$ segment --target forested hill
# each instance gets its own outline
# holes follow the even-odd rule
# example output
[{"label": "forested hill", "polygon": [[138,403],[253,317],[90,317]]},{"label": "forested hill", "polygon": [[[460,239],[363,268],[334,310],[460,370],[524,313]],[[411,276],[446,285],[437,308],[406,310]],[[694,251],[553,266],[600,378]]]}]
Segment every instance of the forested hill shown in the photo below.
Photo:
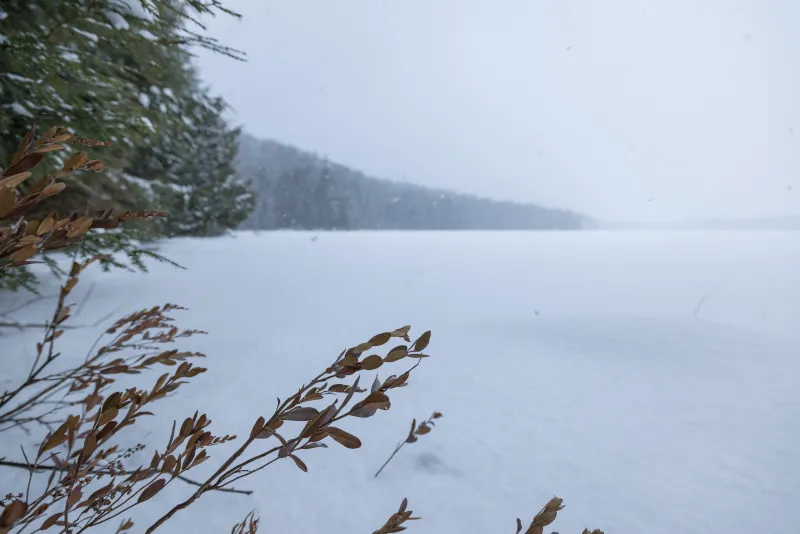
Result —
[{"label": "forested hill", "polygon": [[252,180],[251,189],[257,196],[257,207],[241,227],[247,229],[297,228],[302,229],[580,229],[592,224],[589,219],[573,212],[517,203],[493,201],[473,196],[369,177],[358,171],[326,160],[314,154],[273,141],[257,139],[242,133],[236,164],[237,173]]}]

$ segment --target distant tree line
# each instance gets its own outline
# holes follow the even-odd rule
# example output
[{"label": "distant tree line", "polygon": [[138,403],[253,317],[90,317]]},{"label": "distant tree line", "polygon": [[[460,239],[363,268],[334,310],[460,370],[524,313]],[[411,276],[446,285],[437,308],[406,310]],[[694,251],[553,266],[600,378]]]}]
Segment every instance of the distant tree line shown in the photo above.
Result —
[{"label": "distant tree line", "polygon": [[236,163],[239,172],[252,178],[251,187],[257,195],[257,206],[241,227],[248,229],[392,229],[415,230],[435,229],[448,230],[493,229],[581,229],[592,223],[584,216],[568,211],[511,202],[503,202],[369,177],[360,172],[274,141],[260,140],[243,133]]}]

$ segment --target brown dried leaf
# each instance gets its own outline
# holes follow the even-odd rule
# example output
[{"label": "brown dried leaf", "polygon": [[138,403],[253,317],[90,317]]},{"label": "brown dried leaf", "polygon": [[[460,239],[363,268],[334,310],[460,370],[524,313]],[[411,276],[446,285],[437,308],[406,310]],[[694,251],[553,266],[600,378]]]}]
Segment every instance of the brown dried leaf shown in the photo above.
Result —
[{"label": "brown dried leaf", "polygon": [[552,523],[556,519],[558,511],[563,510],[563,499],[555,497],[550,500],[540,512],[534,517],[532,522],[525,534],[542,534],[544,527]]},{"label": "brown dried leaf", "polygon": [[360,376],[357,376],[353,384],[348,390],[347,394],[343,402],[338,410],[341,411],[346,407],[351,400],[355,393],[358,388],[358,385],[360,381]]},{"label": "brown dried leaf", "polygon": [[386,357],[384,359],[385,362],[394,362],[399,360],[407,356],[408,352],[408,347],[405,345],[400,345],[390,350]]},{"label": "brown dried leaf", "polygon": [[43,443],[42,453],[54,448],[66,442],[67,438],[66,434],[57,434],[59,433],[53,435],[47,440]]},{"label": "brown dried leaf", "polygon": [[[93,431],[88,432],[80,435],[79,437],[83,437],[84,441],[80,451],[80,460],[84,462],[89,459],[96,449],[98,445],[97,436],[97,432]],[[68,445],[71,449],[74,441],[74,430],[70,428],[68,439]]]},{"label": "brown dried leaf", "polygon": [[19,262],[27,260],[35,256],[39,249],[36,245],[30,245],[23,247],[16,250],[11,254],[11,260],[15,262]]},{"label": "brown dried leaf", "polygon": [[411,327],[410,325],[406,325],[398,329],[393,332],[395,334],[399,337],[406,336],[410,331]]},{"label": "brown dried leaf", "polygon": [[113,481],[107,485],[93,492],[90,496],[88,500],[90,501],[94,501],[108,494],[112,489],[114,484]]},{"label": "brown dried leaf", "polygon": [[84,164],[89,160],[88,155],[84,152],[76,152],[69,157],[63,164],[63,170],[68,172],[76,169],[80,167]]},{"label": "brown dried leaf", "polygon": [[106,399],[103,404],[101,411],[106,411],[112,409],[117,409],[120,407],[120,403],[122,396],[122,392],[115,392],[110,395]]},{"label": "brown dried leaf", "polygon": [[24,516],[29,506],[24,502],[20,500],[15,500],[3,509],[3,511],[0,515],[0,529],[10,529],[18,520]]},{"label": "brown dried leaf", "polygon": [[10,214],[14,209],[16,205],[16,192],[15,188],[8,186],[2,186],[0,189],[0,219],[4,218]]},{"label": "brown dried leaf", "polygon": [[174,468],[177,463],[177,458],[173,455],[169,455],[163,459],[163,464],[161,468],[162,473],[170,472]]},{"label": "brown dried leaf", "polygon": [[383,360],[380,356],[376,355],[370,355],[362,361],[362,369],[369,371],[377,369],[383,364]]},{"label": "brown dried leaf", "polygon": [[69,293],[75,286],[78,282],[78,279],[73,277],[73,278],[68,279],[64,286],[64,289],[65,293]]},{"label": "brown dried leaf", "polygon": [[365,399],[354,405],[350,413],[350,415],[358,417],[370,417],[378,410],[388,410],[391,405],[389,397],[384,392],[376,391],[369,394]]},{"label": "brown dried leaf", "polygon": [[40,516],[42,514],[48,509],[50,505],[46,503],[42,504],[40,504],[33,513],[33,516],[36,517]]},{"label": "brown dried leaf", "polygon": [[54,126],[47,129],[34,144],[37,146],[49,140],[58,133],[59,128]]},{"label": "brown dried leaf", "polygon": [[19,185],[29,178],[33,174],[30,172],[23,172],[0,179],[0,186],[11,187],[15,187]]},{"label": "brown dried leaf", "polygon": [[267,439],[274,436],[282,443],[282,445],[288,444],[284,437],[278,433],[268,425],[263,428],[264,429],[260,433],[255,436],[255,439]]},{"label": "brown dried leaf", "polygon": [[71,229],[67,233],[67,238],[75,238],[80,236],[86,233],[92,226],[93,222],[93,218],[88,216],[84,216],[76,220],[72,225]]},{"label": "brown dried leaf", "polygon": [[68,509],[72,507],[79,502],[82,495],[81,486],[76,486],[70,493],[66,501],[66,506]]},{"label": "brown dried leaf", "polygon": [[362,446],[359,438],[341,429],[334,427],[326,427],[321,429],[321,431],[331,436],[337,442],[350,449],[356,449]]},{"label": "brown dried leaf", "polygon": [[50,140],[52,142],[60,143],[65,142],[71,142],[75,140],[75,136],[73,134],[65,133],[55,137]]},{"label": "brown dried leaf", "polygon": [[52,144],[38,149],[33,152],[34,153],[43,153],[60,150],[64,150],[66,147],[62,145],[58,144]]},{"label": "brown dried leaf", "polygon": [[318,417],[320,412],[316,409],[312,407],[296,407],[280,415],[280,419],[291,421],[311,421]]},{"label": "brown dried leaf", "polygon": [[36,128],[34,124],[26,133],[21,140],[16,151],[12,157],[11,161],[12,165],[18,162],[26,153],[29,149],[31,142],[34,139]]},{"label": "brown dried leaf", "polygon": [[182,467],[176,467],[175,472],[173,476],[177,476],[181,470],[187,469],[194,459],[197,449],[198,448],[192,448],[189,452],[185,457],[183,462]]},{"label": "brown dried leaf", "polygon": [[412,351],[418,352],[424,350],[428,345],[430,341],[431,335],[431,331],[427,331],[421,335],[414,343],[412,347]]},{"label": "brown dried leaf", "polygon": [[190,467],[194,467],[200,464],[205,461],[209,458],[206,450],[202,450],[197,456],[192,463]]},{"label": "brown dried leaf", "polygon": [[[192,418],[186,418],[182,424],[179,432],[179,436],[183,436],[184,437],[188,436],[192,434],[194,429],[194,422]],[[168,376],[168,373],[162,376]]]},{"label": "brown dried leaf", "polygon": [[12,175],[28,171],[40,163],[44,156],[44,154],[40,154],[33,153],[24,157],[15,164],[5,170],[5,174]]},{"label": "brown dried leaf", "polygon": [[301,459],[296,456],[292,454],[287,455],[292,459],[299,469],[300,468],[303,472],[308,472],[308,469],[306,465]]},{"label": "brown dried leaf", "polygon": [[58,194],[66,188],[66,184],[62,182],[56,182],[52,183],[43,189],[39,196],[41,200],[42,199]]},{"label": "brown dried leaf", "polygon": [[37,230],[40,223],[40,221],[33,219],[26,221],[25,233],[29,236],[35,236]]},{"label": "brown dried leaf", "polygon": [[139,503],[143,502],[151,498],[157,494],[166,484],[166,479],[162,478],[158,479],[145,488],[145,489],[140,495],[137,501]]},{"label": "brown dried leaf", "polygon": [[382,333],[377,335],[370,339],[369,344],[373,346],[380,346],[388,342],[392,337],[390,333]]},{"label": "brown dried leaf", "polygon": [[250,438],[253,439],[257,437],[261,433],[264,428],[266,421],[263,417],[259,417],[252,429],[250,434]]},{"label": "brown dried leaf", "polygon": [[416,429],[415,434],[418,435],[424,435],[430,432],[432,427],[428,426],[425,422],[421,423],[420,423],[419,427]]},{"label": "brown dried leaf", "polygon": [[377,412],[379,408],[371,407],[354,407],[348,414],[355,417],[364,418],[368,418],[374,416]]},{"label": "brown dried leaf", "polygon": [[45,530],[55,525],[58,520],[62,517],[63,513],[56,513],[45,520],[41,526],[39,530]]}]

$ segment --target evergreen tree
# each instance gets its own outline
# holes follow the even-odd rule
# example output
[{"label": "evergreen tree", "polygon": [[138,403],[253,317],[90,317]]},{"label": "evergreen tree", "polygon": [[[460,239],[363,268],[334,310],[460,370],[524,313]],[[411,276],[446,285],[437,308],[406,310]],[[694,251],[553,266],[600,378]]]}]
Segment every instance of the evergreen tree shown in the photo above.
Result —
[{"label": "evergreen tree", "polygon": [[241,140],[241,149],[236,163],[237,168],[253,177],[253,188],[259,199],[258,206],[242,227],[254,229],[288,228],[305,229],[400,229],[407,230],[498,229],[578,229],[591,227],[592,220],[573,212],[514,202],[502,202],[369,177],[360,172],[273,141],[259,140],[245,134]]},{"label": "evergreen tree", "polygon": [[209,96],[203,89],[196,94],[188,96],[183,100],[182,113],[183,120],[175,131],[159,136],[158,143],[144,147],[139,162],[161,162],[162,172],[151,168],[142,174],[169,214],[162,229],[168,235],[216,235],[237,226],[248,216],[255,206],[255,197],[250,191],[247,183],[236,174],[233,162],[238,148],[239,128],[229,128],[222,116],[227,105],[222,99]]},{"label": "evergreen tree", "polygon": [[[0,4],[0,165],[7,161],[25,132],[34,124],[45,127],[61,125],[82,136],[114,142],[95,157],[101,157],[106,165],[106,172],[68,180],[69,188],[42,209],[62,212],[101,208],[178,210],[172,215],[182,223],[175,233],[212,232],[235,225],[245,216],[239,208],[226,215],[203,204],[206,200],[233,199],[245,212],[250,205],[244,184],[233,178],[230,164],[236,133],[224,127],[221,102],[214,102],[198,84],[197,75],[191,65],[191,47],[200,46],[241,60],[243,55],[196,31],[200,16],[222,12],[238,17],[216,0],[4,0]],[[144,267],[143,256],[159,257],[137,244],[157,235],[164,225],[146,223],[128,226],[125,230],[93,234],[82,246],[78,254],[111,253],[104,265]],[[211,136],[206,145],[222,144],[217,155],[207,157],[177,133],[182,131],[187,113],[198,115],[200,127],[193,139]],[[197,169],[180,161],[187,154],[224,167],[213,180],[199,173],[196,188],[190,178]],[[30,273],[20,270],[15,278],[0,278],[0,289],[31,283]],[[190,221],[180,209],[192,210],[196,219],[212,211],[219,214],[206,223]],[[182,204],[176,201],[175,189],[181,187],[193,193]],[[145,179],[157,174],[158,183]],[[55,166],[61,163],[57,158],[51,158]]]}]

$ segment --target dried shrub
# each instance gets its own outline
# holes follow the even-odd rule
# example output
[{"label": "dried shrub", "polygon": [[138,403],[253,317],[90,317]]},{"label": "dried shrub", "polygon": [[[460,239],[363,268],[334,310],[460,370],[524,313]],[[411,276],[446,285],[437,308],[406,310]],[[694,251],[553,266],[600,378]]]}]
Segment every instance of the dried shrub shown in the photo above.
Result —
[{"label": "dried shrub", "polygon": [[[67,301],[85,269],[101,258],[97,257],[74,263],[59,292],[54,312],[46,323],[30,369],[17,386],[0,394],[0,432],[33,427],[47,433],[33,452],[21,447],[21,459],[0,458],[0,468],[23,470],[28,474],[24,491],[10,492],[0,502],[0,534],[29,529],[76,534],[118,520],[117,534],[131,530],[133,521],[123,518],[131,509],[157,497],[164,488],[177,480],[198,488],[145,530],[150,534],[209,491],[249,493],[232,487],[236,482],[288,457],[301,472],[309,470],[301,456],[334,442],[351,450],[361,447],[361,439],[341,427],[350,417],[368,418],[391,407],[390,391],[406,386],[430,341],[431,332],[424,332],[410,347],[409,326],[378,334],[367,341],[341,352],[329,366],[276,406],[272,414],[259,416],[238,448],[211,475],[197,480],[186,476],[209,459],[213,447],[239,439],[234,435],[212,433],[210,418],[198,411],[179,422],[174,420],[169,438],[153,455],[149,464],[130,466],[131,458],[145,447],[131,437],[131,429],[142,417],[153,416],[154,403],[176,392],[206,369],[195,364],[205,355],[173,347],[179,341],[205,332],[178,328],[172,315],[184,309],[171,303],[137,311],[114,322],[89,350],[85,358],[62,370],[52,365],[62,357],[55,344],[68,326],[73,306]],[[62,170],[44,176],[26,188],[32,170],[48,152],[63,150],[66,143],[103,147],[105,143],[78,138],[54,127],[38,138],[32,128],[22,141],[8,168],[0,176],[0,220],[12,221],[0,228],[0,270],[30,264],[38,253],[77,244],[88,231],[97,228],[111,228],[130,220],[161,216],[160,212],[125,213],[112,217],[110,212],[30,220],[26,215],[44,200],[61,192],[66,185],[58,180],[72,171],[102,169],[102,164],[79,151],[68,158]],[[358,387],[363,373],[405,360],[417,363],[381,382],[376,377],[369,390]],[[406,530],[404,523],[414,519],[405,499],[400,507],[375,534],[388,534]],[[120,375],[141,375],[164,366],[168,369],[147,387],[115,388]],[[553,499],[534,519],[526,534],[539,534],[562,507],[560,499]],[[260,522],[254,511],[232,529],[233,534],[255,533]],[[437,411],[430,419],[415,425],[404,443],[410,443],[426,433],[441,415]],[[395,338],[407,343],[390,348],[383,357],[375,352]]]},{"label": "dried shrub", "polygon": [[65,160],[61,169],[32,181],[33,171],[48,153],[65,150],[68,145],[80,145],[94,147],[104,147],[111,143],[79,138],[62,128],[50,128],[37,139],[36,128],[32,127],[22,140],[8,165],[0,175],[0,221],[11,221],[0,227],[0,269],[24,266],[35,262],[32,258],[44,251],[63,249],[80,242],[86,233],[93,229],[109,229],[118,227],[123,222],[164,216],[162,212],[155,211],[141,212],[126,212],[114,215],[111,209],[81,214],[77,212],[62,216],[52,212],[40,220],[31,219],[27,216],[44,201],[61,193],[68,185],[59,180],[76,171],[89,171],[98,172],[104,169],[100,160],[91,160],[85,152],[75,152]]},{"label": "dried shrub", "polygon": [[407,521],[416,520],[421,519],[417,517],[412,517],[413,512],[407,509],[408,502],[406,498],[404,498],[398,511],[390,517],[384,525],[379,529],[373,532],[373,534],[389,534],[399,532],[404,530],[408,527],[401,526]]},{"label": "dried shrub", "polygon": [[376,479],[383,470],[406,443],[415,443],[418,439],[421,436],[429,433],[435,425],[435,420],[442,417],[442,413],[438,412],[434,412],[428,419],[417,424],[416,419],[412,420],[410,431],[406,438],[398,444],[393,452],[379,470],[375,474],[374,476]]},{"label": "dried shrub", "polygon": [[[558,512],[564,508],[563,499],[554,496],[534,517],[530,525],[524,534],[543,534],[545,526],[549,525],[554,522],[557,516]],[[585,528],[582,534],[605,534],[601,531],[596,529],[591,531]],[[517,525],[516,534],[520,534],[523,528],[522,521],[517,517]]]},{"label": "dried shrub", "polygon": [[231,531],[231,534],[254,534],[257,532],[260,521],[255,511],[251,511],[245,518],[241,523],[234,525]]},{"label": "dried shrub", "polygon": [[[395,338],[408,340],[409,326],[383,333],[339,354],[332,364],[277,405],[272,415],[258,417],[243,443],[213,474],[200,483],[186,475],[208,459],[212,446],[236,440],[236,436],[212,434],[208,417],[198,412],[180,422],[173,422],[172,431],[163,448],[154,452],[150,464],[130,468],[125,461],[144,447],[140,444],[118,445],[126,440],[123,430],[136,424],[138,418],[153,414],[153,404],[207,370],[193,364],[202,354],[165,348],[182,338],[204,333],[196,330],[179,330],[170,314],[183,308],[169,304],[139,311],[122,318],[106,330],[107,341],[87,355],[86,360],[71,370],[47,373],[59,354],[53,348],[70,313],[64,300],[89,262],[74,265],[70,277],[62,288],[51,323],[37,347],[37,356],[26,379],[0,398],[0,431],[21,425],[40,424],[49,429],[34,455],[25,453],[21,461],[0,461],[0,466],[27,469],[30,482],[36,475],[48,478],[40,495],[19,494],[4,508],[6,528],[36,526],[41,529],[59,526],[62,532],[77,532],[112,521],[155,496],[176,479],[196,485],[197,490],[147,529],[150,533],[209,491],[231,491],[233,483],[282,459],[290,458],[301,471],[308,471],[302,457],[308,450],[327,447],[331,441],[350,449],[360,448],[362,440],[340,426],[350,417],[367,418],[392,406],[388,393],[406,385],[415,366],[382,382],[376,380],[370,390],[359,388],[360,373],[383,365],[388,358],[365,354]],[[131,388],[114,391],[115,375],[140,374],[163,365],[174,370],[161,375],[149,389]],[[246,528],[255,528],[257,522],[251,516]],[[78,410],[60,421],[58,415]],[[311,406],[319,400],[324,402],[322,409]],[[355,374],[352,384],[341,381]],[[54,409],[46,404],[58,398]]]}]

